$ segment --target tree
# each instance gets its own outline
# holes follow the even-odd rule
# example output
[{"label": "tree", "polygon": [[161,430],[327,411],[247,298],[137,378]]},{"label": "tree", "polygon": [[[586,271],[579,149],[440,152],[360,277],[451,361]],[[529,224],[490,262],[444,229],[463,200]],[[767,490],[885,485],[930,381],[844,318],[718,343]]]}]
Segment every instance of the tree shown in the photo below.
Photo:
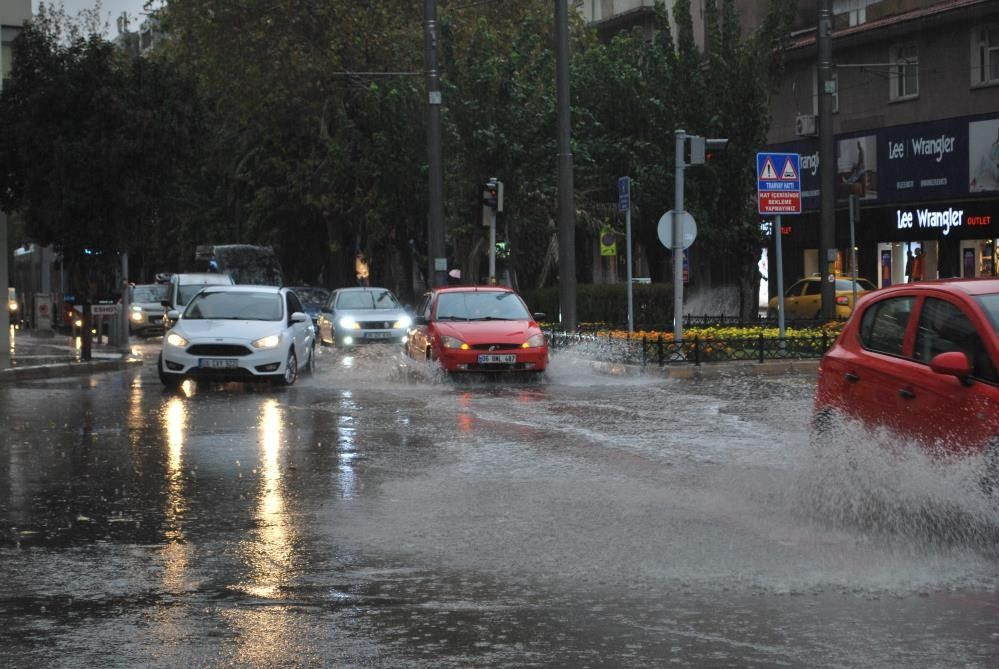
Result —
[{"label": "tree", "polygon": [[[15,58],[11,76],[0,97],[0,205],[7,211],[21,212],[29,238],[43,245],[54,244],[59,248],[75,289],[85,300],[85,319],[89,319],[89,303],[100,293],[115,293],[122,289],[112,285],[113,269],[95,259],[108,259],[156,236],[147,234],[158,225],[158,215],[181,167],[187,164],[184,148],[196,141],[197,113],[188,88],[171,71],[159,65],[135,62],[93,32],[87,35],[65,28],[63,15],[41,12],[36,20],[27,24],[14,44]],[[84,326],[84,357],[90,357],[90,327]]]}]

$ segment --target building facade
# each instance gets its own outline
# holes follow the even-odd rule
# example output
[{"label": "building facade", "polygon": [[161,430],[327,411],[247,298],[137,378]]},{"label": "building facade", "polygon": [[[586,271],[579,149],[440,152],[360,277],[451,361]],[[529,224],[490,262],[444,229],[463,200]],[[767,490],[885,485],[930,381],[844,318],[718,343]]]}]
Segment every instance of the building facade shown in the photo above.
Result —
[{"label": "building facade", "polygon": [[[850,272],[850,195],[860,201],[853,227],[859,274],[882,286],[907,281],[908,254],[923,250],[927,278],[996,276],[996,246],[999,239],[999,4],[993,0],[887,1],[855,0],[837,3],[832,41],[835,78],[834,116],[836,191],[836,222],[837,270]],[[803,215],[784,217],[782,223],[784,276],[791,278],[818,272],[820,139],[816,136],[818,107],[815,29],[804,27],[792,37],[788,68],[779,93],[773,100],[769,150],[800,153]]]}]

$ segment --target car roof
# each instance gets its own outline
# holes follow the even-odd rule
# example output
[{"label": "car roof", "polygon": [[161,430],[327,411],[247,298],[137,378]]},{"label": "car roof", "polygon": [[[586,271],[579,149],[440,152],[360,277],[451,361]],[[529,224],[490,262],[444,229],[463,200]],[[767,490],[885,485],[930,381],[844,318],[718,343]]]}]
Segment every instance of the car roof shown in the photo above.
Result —
[{"label": "car roof", "polygon": [[172,275],[172,278],[175,278],[179,282],[194,280],[200,281],[207,280],[231,280],[228,274],[209,273],[205,273],[181,273]]},{"label": "car roof", "polygon": [[886,292],[903,292],[907,290],[917,289],[921,290],[930,289],[936,289],[949,292],[962,293],[966,295],[978,295],[999,293],[999,278],[961,278],[959,279],[943,279],[893,285],[879,290],[880,295]]},{"label": "car roof", "polygon": [[284,290],[288,290],[287,288],[265,285],[241,284],[234,285],[224,284],[217,284],[215,285],[207,285],[203,290],[206,292],[233,292],[244,293],[249,292],[260,293],[260,292],[277,294]]},{"label": "car roof", "polygon": [[505,292],[514,293],[514,290],[506,286],[492,286],[486,285],[482,286],[466,285],[460,286],[444,286],[433,289],[438,293],[467,292]]}]

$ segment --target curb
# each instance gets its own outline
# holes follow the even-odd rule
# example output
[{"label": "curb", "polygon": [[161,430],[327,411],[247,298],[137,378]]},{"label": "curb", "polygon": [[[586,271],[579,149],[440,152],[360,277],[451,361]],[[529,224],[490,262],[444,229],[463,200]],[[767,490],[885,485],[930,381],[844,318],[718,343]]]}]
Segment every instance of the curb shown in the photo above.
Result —
[{"label": "curb", "polygon": [[662,366],[650,365],[644,366],[619,363],[594,363],[593,368],[595,372],[613,376],[649,376],[661,378],[692,379],[715,378],[727,376],[775,376],[785,374],[817,374],[820,359],[797,360],[774,360],[761,363],[746,361],[711,363],[699,365],[681,364]]},{"label": "curb", "polygon": [[0,370],[0,383],[37,379],[56,378],[122,370],[128,367],[142,364],[142,359],[122,356],[124,357],[111,359],[23,366],[24,367],[13,367]]}]

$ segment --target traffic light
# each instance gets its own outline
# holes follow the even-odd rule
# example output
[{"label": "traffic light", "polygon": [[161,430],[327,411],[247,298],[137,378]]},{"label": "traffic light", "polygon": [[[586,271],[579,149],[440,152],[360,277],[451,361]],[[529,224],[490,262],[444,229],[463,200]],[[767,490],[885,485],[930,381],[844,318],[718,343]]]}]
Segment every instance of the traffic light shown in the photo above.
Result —
[{"label": "traffic light", "polygon": [[713,158],[712,154],[725,149],[729,139],[717,138],[707,138],[700,136],[692,135],[688,135],[688,165],[702,165],[709,161]]},{"label": "traffic light", "polygon": [[496,178],[492,178],[482,186],[482,204],[493,209],[497,212],[503,211],[503,183]]}]

